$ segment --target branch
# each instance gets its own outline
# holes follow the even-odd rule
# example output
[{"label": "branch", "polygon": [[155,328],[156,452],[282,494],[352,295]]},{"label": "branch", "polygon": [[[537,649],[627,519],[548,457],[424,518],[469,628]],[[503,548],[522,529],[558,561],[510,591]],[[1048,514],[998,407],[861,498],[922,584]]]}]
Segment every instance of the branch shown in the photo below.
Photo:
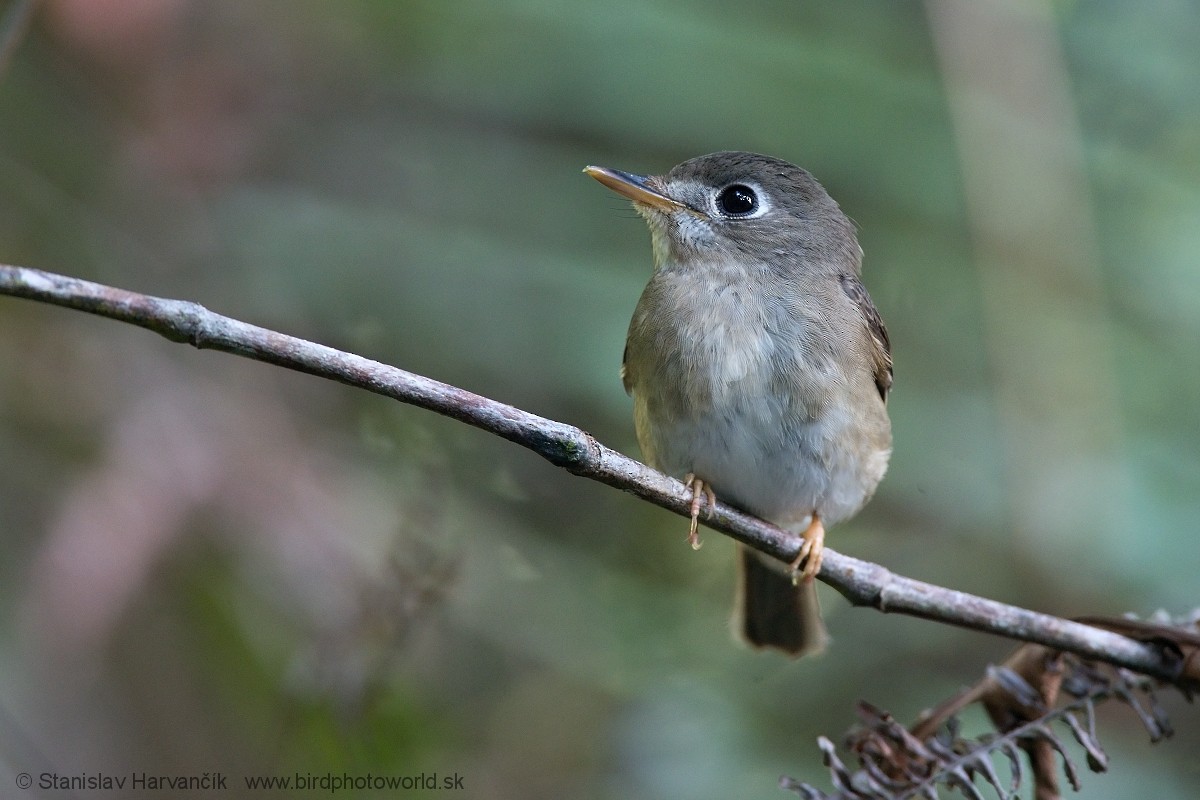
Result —
[{"label": "branch", "polygon": [[[193,302],[159,298],[27,268],[0,265],[0,293],[80,310],[143,327],[174,341],[229,353],[341,382],[451,417],[521,445],[574,474],[619,488],[683,516],[689,516],[691,494],[683,484],[607,447],[579,428],[550,420],[443,383],[358,356],[216,314]],[[1181,662],[1167,650],[1116,633],[899,576],[878,565],[849,557],[825,548],[819,579],[834,587],[854,605],[873,607],[884,612],[901,613],[1039,644],[1128,668],[1165,681],[1177,680]],[[719,502],[705,519],[708,526],[781,561],[792,562],[798,555],[799,537]]]}]

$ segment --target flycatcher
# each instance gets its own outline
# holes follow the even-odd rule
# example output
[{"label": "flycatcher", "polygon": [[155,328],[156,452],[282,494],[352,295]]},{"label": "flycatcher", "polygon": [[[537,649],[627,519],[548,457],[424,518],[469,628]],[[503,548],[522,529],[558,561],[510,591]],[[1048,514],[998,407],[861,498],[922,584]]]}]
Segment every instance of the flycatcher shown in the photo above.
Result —
[{"label": "flycatcher", "polygon": [[642,453],[651,466],[685,481],[693,491],[689,542],[699,547],[697,529],[701,500],[720,499],[801,536],[801,551],[790,567],[740,545],[739,613],[743,637],[754,646],[776,648],[797,657],[821,649],[827,640],[812,579],[820,568],[825,529],[855,515],[871,497],[886,470],[891,450],[891,431],[885,403],[892,383],[892,362],[886,329],[860,278],[862,253],[851,221],[809,172],[777,158],[742,152],[720,152],[688,160],[661,176],[642,176],[590,165],[584,172],[631,200],[650,227],[655,268],[630,322],[621,375],[633,402],[635,426]]}]

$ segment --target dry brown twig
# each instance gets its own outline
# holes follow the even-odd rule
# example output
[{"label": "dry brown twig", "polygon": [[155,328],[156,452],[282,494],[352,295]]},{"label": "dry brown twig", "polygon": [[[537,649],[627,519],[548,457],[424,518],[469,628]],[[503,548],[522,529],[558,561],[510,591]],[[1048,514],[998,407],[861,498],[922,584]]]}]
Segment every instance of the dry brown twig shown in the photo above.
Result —
[{"label": "dry brown twig", "polygon": [[[937,797],[940,786],[977,800],[991,795],[999,800],[1014,800],[1027,777],[1022,755],[1028,760],[1035,800],[1060,800],[1059,772],[1077,792],[1082,787],[1079,771],[1067,747],[1068,739],[1080,747],[1092,772],[1104,772],[1109,762],[1096,730],[1096,707],[1112,700],[1131,708],[1154,743],[1172,735],[1170,723],[1156,696],[1156,682],[1134,672],[1033,644],[1024,644],[1001,665],[989,667],[983,679],[926,713],[907,730],[887,713],[862,701],[859,706],[860,723],[847,737],[843,748],[855,757],[860,768],[852,772],[839,756],[836,745],[824,737],[819,740],[835,791],[829,794],[807,783],[784,777],[780,785],[808,800],[902,800]],[[1190,699],[1200,688],[1200,613],[1198,609],[1187,619],[1147,621],[1090,617],[1089,623],[1156,643],[1173,654],[1183,668],[1173,687]],[[996,731],[970,739],[961,736],[957,714],[976,702],[983,707]],[[995,764],[997,760],[1008,765],[1007,781]]]}]

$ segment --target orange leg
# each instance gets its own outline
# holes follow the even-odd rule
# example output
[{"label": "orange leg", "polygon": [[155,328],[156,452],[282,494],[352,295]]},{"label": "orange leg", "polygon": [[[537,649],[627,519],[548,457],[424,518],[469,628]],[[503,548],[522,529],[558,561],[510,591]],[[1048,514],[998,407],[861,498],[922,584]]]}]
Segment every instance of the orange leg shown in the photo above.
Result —
[{"label": "orange leg", "polygon": [[700,509],[700,497],[704,496],[706,503],[706,518],[711,517],[716,501],[715,495],[711,487],[692,473],[688,473],[684,479],[685,486],[692,490],[692,500],[690,508],[690,526],[687,540],[693,550],[698,550],[702,545],[698,532],[698,521]]},{"label": "orange leg", "polygon": [[814,511],[809,526],[801,535],[803,540],[797,556],[790,564],[793,571],[793,579],[797,581],[801,579],[811,581],[820,570],[823,553],[825,530],[818,514]]}]

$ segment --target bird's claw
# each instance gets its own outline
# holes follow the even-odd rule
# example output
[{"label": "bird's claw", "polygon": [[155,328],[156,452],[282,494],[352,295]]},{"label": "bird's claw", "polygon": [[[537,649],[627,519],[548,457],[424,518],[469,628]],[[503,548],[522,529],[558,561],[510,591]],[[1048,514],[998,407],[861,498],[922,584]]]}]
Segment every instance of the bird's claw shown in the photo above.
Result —
[{"label": "bird's claw", "polygon": [[810,582],[819,573],[823,556],[825,530],[819,516],[814,512],[809,526],[801,535],[802,541],[797,555],[790,565],[792,572],[793,582],[798,584],[801,580]]},{"label": "bird's claw", "polygon": [[693,550],[699,550],[702,545],[698,532],[698,523],[701,504],[701,496],[705,497],[705,519],[711,518],[716,501],[715,495],[711,487],[692,473],[688,473],[684,481],[685,486],[692,491],[692,499],[690,509],[690,525],[687,540]]}]

